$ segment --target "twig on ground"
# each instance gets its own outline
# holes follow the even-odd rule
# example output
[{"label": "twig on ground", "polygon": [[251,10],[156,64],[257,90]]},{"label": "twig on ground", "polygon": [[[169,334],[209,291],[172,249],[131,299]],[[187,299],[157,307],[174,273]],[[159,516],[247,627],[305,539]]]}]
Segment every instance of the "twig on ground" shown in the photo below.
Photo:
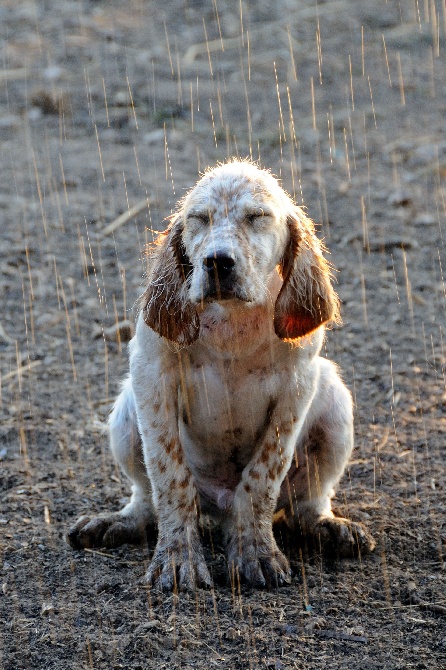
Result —
[{"label": "twig on ground", "polygon": [[440,604],[421,601],[418,605],[421,609],[430,611],[437,614],[446,615],[446,606]]},{"label": "twig on ground", "polygon": [[[211,40],[204,42],[191,45],[183,56],[183,65],[191,65],[200,54],[210,53],[238,48],[242,43],[242,34],[236,37]],[[309,19],[334,12],[344,10],[346,6],[345,0],[340,0],[323,5],[318,5],[315,7],[309,7],[298,10],[293,13],[294,20]],[[250,39],[268,31],[270,33],[272,28],[285,28],[291,22],[287,15],[286,25],[283,19],[273,22],[269,22],[267,27],[263,27],[255,30],[250,31]]]},{"label": "twig on ground", "polygon": [[128,210],[122,214],[100,231],[100,236],[101,238],[105,237],[110,234],[123,225],[129,221],[146,208],[148,208],[153,201],[149,198],[145,198],[132,207]]},{"label": "twig on ground", "polygon": [[23,374],[40,365],[43,361],[37,360],[25,364],[3,375],[0,374],[0,379],[1,383],[17,376],[19,377]]},{"label": "twig on ground", "polygon": [[84,548],[83,551],[105,558],[113,559],[115,561],[125,565],[139,565],[140,563],[141,562],[124,560],[116,556],[100,551],[89,548]]},{"label": "twig on ground", "polygon": [[29,70],[26,68],[13,68],[15,69],[1,70],[0,73],[0,82],[5,81],[11,81],[15,80],[24,79],[29,75]]},{"label": "twig on ground", "polygon": [[368,643],[368,639],[363,636],[352,635],[341,631],[327,630],[320,630],[315,632],[317,636],[327,639],[333,639],[353,642],[364,643]]}]

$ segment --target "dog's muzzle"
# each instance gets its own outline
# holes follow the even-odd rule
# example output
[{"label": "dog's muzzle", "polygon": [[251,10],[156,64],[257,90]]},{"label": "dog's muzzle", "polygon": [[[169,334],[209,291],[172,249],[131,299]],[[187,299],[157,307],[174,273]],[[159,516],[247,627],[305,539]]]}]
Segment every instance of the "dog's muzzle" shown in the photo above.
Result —
[{"label": "dog's muzzle", "polygon": [[213,254],[208,256],[203,259],[203,269],[206,271],[208,287],[207,285],[206,297],[215,297],[219,299],[231,298],[235,297],[236,275],[235,269],[236,263],[234,256],[222,251],[217,251]]}]

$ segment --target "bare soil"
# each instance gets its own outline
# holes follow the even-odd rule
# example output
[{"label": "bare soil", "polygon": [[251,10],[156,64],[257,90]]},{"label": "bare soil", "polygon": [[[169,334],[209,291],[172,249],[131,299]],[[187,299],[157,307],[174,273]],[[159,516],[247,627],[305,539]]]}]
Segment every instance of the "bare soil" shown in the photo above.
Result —
[{"label": "bare soil", "polygon": [[[3,1],[0,8],[0,214],[1,488],[0,524],[2,563],[0,666],[6,670],[22,668],[232,668],[437,669],[445,667],[446,650],[444,553],[446,540],[444,451],[446,431],[445,356],[446,114],[445,13],[443,2],[382,0],[207,2],[195,0]],[[337,268],[344,323],[327,335],[326,355],[337,361],[356,402],[356,451],[335,499],[340,513],[365,523],[378,541],[375,553],[360,560],[330,561],[282,538],[296,575],[289,587],[264,592],[230,589],[219,537],[203,538],[216,586],[211,592],[158,596],[140,584],[155,543],[106,551],[74,551],[64,542],[67,529],[79,514],[119,508],[129,491],[109,456],[105,420],[127,365],[126,346],[106,330],[121,319],[131,319],[145,269],[144,246],[203,168],[233,155],[253,158],[282,178],[284,186],[312,216]],[[139,214],[108,233],[108,224],[146,198]]]}]

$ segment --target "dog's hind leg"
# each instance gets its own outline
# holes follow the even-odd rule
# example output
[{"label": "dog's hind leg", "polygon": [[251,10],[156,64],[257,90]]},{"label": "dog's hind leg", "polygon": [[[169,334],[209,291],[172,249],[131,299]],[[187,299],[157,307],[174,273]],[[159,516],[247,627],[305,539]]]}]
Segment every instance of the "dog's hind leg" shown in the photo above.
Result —
[{"label": "dog's hind leg", "polygon": [[324,553],[344,557],[368,553],[374,549],[376,543],[362,524],[334,515],[331,508],[331,500],[335,489],[345,470],[353,448],[353,413],[352,400],[349,392],[342,382],[334,365],[325,359],[320,358],[320,377],[318,391],[313,402],[313,407],[296,448],[295,458],[282,487],[278,507],[285,507],[287,517],[297,533],[312,539],[316,549],[321,549]]},{"label": "dog's hind leg", "polygon": [[145,541],[147,528],[156,524],[152,501],[152,495],[150,483],[144,463],[140,436],[137,424],[133,392],[129,377],[124,383],[122,390],[115,404],[109,419],[110,445],[115,460],[132,485],[132,493],[129,503],[118,512],[101,514],[95,517],[85,516],[80,517],[68,533],[68,541],[74,548],[113,547],[125,543],[138,544]]}]

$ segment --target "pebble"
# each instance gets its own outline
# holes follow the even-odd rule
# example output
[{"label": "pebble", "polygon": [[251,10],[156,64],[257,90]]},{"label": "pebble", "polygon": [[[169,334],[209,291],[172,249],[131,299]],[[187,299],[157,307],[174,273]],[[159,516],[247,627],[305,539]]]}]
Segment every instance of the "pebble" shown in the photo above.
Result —
[{"label": "pebble", "polygon": [[374,252],[378,251],[379,252],[383,250],[389,251],[395,248],[406,249],[418,248],[419,246],[418,242],[414,239],[399,237],[390,237],[386,239],[380,240],[370,240],[368,245],[370,250]]},{"label": "pebble", "polygon": [[43,72],[44,77],[49,80],[56,80],[60,78],[62,74],[62,68],[58,66],[48,66]]},{"label": "pebble", "polygon": [[324,618],[320,617],[316,617],[312,619],[303,627],[308,631],[313,630],[318,630],[322,629],[326,626],[326,622]]},{"label": "pebble", "polygon": [[47,603],[45,601],[42,605],[41,612],[42,616],[47,616],[53,613],[54,611],[54,605],[53,607],[52,603]]},{"label": "pebble", "polygon": [[21,117],[17,115],[13,114],[9,114],[4,116],[0,117],[0,128],[16,128],[20,126],[22,122]]},{"label": "pebble", "polygon": [[151,619],[153,620],[146,621],[137,626],[133,632],[137,635],[143,635],[147,632],[153,630],[161,630],[163,627],[162,623],[157,619]]},{"label": "pebble", "polygon": [[420,213],[414,218],[413,223],[414,225],[421,226],[433,225],[437,223],[437,218],[433,215],[429,213]]},{"label": "pebble", "polygon": [[402,188],[398,188],[389,194],[388,199],[388,204],[394,207],[405,207],[412,204],[412,193],[408,189]]}]

